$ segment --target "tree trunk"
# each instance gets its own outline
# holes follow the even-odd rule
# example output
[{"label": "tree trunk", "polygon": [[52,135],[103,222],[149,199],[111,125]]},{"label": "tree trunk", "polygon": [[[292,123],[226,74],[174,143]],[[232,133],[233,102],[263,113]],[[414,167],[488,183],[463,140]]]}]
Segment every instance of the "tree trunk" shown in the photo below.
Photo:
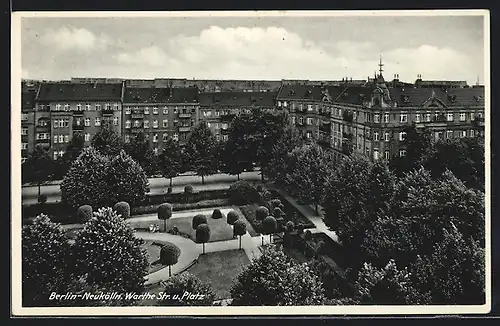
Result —
[{"label": "tree trunk", "polygon": [[262,246],[264,245],[264,238],[261,234],[261,238]]},{"label": "tree trunk", "polygon": [[173,276],[171,274],[171,265],[169,265],[169,277]]},{"label": "tree trunk", "polygon": [[238,172],[237,177],[238,182],[240,179],[240,174]]},{"label": "tree trunk", "polygon": [[164,223],[164,231],[166,234],[167,230],[167,224],[166,226],[167,221],[165,218]]},{"label": "tree trunk", "polygon": [[203,254],[205,254],[205,243],[202,244],[203,248]]},{"label": "tree trunk", "polygon": [[38,182],[38,197],[40,197],[41,191],[41,182]]},{"label": "tree trunk", "polygon": [[315,205],[315,211],[317,215],[319,215],[318,206],[317,202]]},{"label": "tree trunk", "polygon": [[203,175],[201,176],[202,180],[202,184],[205,184],[204,177]]},{"label": "tree trunk", "polygon": [[272,234],[268,235],[270,236],[270,244],[272,244]]},{"label": "tree trunk", "polygon": [[172,179],[174,178],[170,177],[170,187],[172,187]]},{"label": "tree trunk", "polygon": [[241,251],[241,235],[239,238],[239,248]]},{"label": "tree trunk", "polygon": [[262,171],[262,168],[261,170],[261,181],[264,181],[264,175]]}]

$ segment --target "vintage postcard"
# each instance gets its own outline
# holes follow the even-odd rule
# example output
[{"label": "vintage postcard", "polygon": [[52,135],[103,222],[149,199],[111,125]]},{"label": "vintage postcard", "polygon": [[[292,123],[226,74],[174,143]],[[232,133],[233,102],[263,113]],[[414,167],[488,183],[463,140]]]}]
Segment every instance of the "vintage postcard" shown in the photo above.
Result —
[{"label": "vintage postcard", "polygon": [[406,315],[485,314],[491,310],[490,203],[490,34],[488,10],[426,10],[418,11],[86,12],[13,12],[12,17],[12,316],[134,315],[143,316],[254,315]]}]

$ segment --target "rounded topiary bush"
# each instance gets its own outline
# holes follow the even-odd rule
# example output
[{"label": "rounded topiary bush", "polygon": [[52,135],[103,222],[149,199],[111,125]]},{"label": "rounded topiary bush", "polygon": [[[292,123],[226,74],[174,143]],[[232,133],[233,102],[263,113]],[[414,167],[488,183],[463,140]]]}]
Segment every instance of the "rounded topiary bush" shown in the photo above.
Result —
[{"label": "rounded topiary bush", "polygon": [[197,214],[199,215],[195,215],[192,220],[192,227],[195,231],[199,225],[202,224],[207,224],[207,220],[206,216],[202,214]]},{"label": "rounded topiary bush", "polygon": [[130,205],[126,202],[125,202],[121,201],[123,202],[119,202],[114,205],[113,210],[117,212],[118,215],[121,215],[121,218],[126,219],[128,219],[130,216]]},{"label": "rounded topiary bush", "polygon": [[245,181],[238,181],[231,185],[229,189],[229,198],[231,203],[235,205],[244,205],[257,202],[259,199],[259,194],[255,188],[249,183]]},{"label": "rounded topiary bush", "polygon": [[283,212],[279,207],[275,207],[273,210],[273,214],[272,214],[275,218],[279,218],[283,217],[284,213]]},{"label": "rounded topiary bush", "polygon": [[271,234],[277,231],[277,223],[276,219],[272,216],[268,216],[262,221],[261,230],[262,228],[262,233],[267,234]]},{"label": "rounded topiary bush", "polygon": [[224,217],[221,211],[219,210],[221,209],[214,209],[213,213],[212,214],[212,219],[220,219]]},{"label": "rounded topiary bush", "polygon": [[272,199],[270,203],[271,203],[271,206],[273,209],[277,207],[282,204],[280,199]]},{"label": "rounded topiary bush", "polygon": [[80,223],[85,223],[93,217],[93,210],[91,206],[89,205],[81,205],[77,210],[77,218]]},{"label": "rounded topiary bush", "polygon": [[267,190],[263,190],[263,192],[261,194],[261,200],[265,201],[269,201],[270,200],[272,196],[271,192]]},{"label": "rounded topiary bush", "polygon": [[158,206],[158,212],[157,210],[158,215],[158,219],[164,221],[164,231],[166,231],[166,220],[170,219],[172,215],[173,210],[173,206],[169,203],[163,203]]},{"label": "rounded topiary bush", "polygon": [[160,262],[161,264],[169,266],[169,276],[171,276],[171,266],[176,264],[181,253],[181,252],[180,248],[176,245],[172,243],[166,243],[161,247],[160,252]]},{"label": "rounded topiary bush", "polygon": [[255,214],[257,220],[261,221],[265,219],[269,214],[269,210],[265,206],[261,206],[257,208]]},{"label": "rounded topiary bush", "polygon": [[191,194],[195,191],[194,190],[192,185],[186,185],[184,188],[184,193],[187,194]]},{"label": "rounded topiary bush", "polygon": [[234,224],[239,218],[239,216],[237,212],[233,210],[229,212],[228,211],[227,218],[227,223],[231,225],[235,225]]},{"label": "rounded topiary bush", "polygon": [[287,232],[292,233],[295,228],[295,226],[293,222],[291,221],[289,221],[287,222],[285,227]]}]

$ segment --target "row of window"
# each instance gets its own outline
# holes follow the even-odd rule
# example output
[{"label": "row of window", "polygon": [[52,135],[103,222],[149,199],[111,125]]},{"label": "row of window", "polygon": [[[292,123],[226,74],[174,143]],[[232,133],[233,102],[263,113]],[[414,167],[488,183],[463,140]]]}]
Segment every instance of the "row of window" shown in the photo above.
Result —
[{"label": "row of window", "polygon": [[55,135],[54,134],[53,139],[54,144],[61,143],[68,143],[69,141],[69,135]]},{"label": "row of window", "polygon": [[207,125],[210,129],[210,127],[214,126],[215,129],[227,129],[228,127],[228,123],[217,123],[219,122],[215,123],[207,122]]},{"label": "row of window", "polygon": [[[226,135],[216,135],[216,140],[222,140],[226,141],[228,140],[228,136]],[[159,135],[155,133],[152,138],[153,143],[157,143],[159,140]],[[162,137],[163,142],[167,141],[169,137],[169,133],[164,133],[163,132]],[[131,136],[127,134],[125,135],[124,136],[124,141],[125,143],[129,143],[131,138]],[[179,134],[175,132],[172,136],[173,140],[178,141],[179,141]],[[147,133],[145,136],[145,140],[149,140],[149,136]]]},{"label": "row of window", "polygon": [[[106,110],[115,110],[115,111],[120,109],[118,103],[105,103],[104,106],[99,103],[97,103],[93,105],[90,103],[81,104],[83,103],[77,103],[76,106],[76,110],[81,111],[89,111],[93,109],[97,111]],[[58,103],[54,105],[53,106],[54,110],[57,111],[70,111],[71,109],[71,105],[67,103],[68,104],[62,104]],[[42,111],[46,109],[50,109],[50,105],[40,104],[39,103],[38,108]]]},{"label": "row of window", "polygon": [[[76,126],[80,126],[82,125],[82,121],[83,119],[83,125],[87,127],[91,127],[91,120],[90,118],[80,119],[81,118],[76,118],[75,117],[74,122]],[[101,118],[97,116],[94,120],[94,126],[99,127],[97,126],[101,126]],[[113,124],[113,125],[117,126],[119,123],[119,118],[114,116],[112,120]],[[56,119],[54,122],[54,127],[63,127],[58,122]],[[67,125],[64,126],[67,127]],[[69,121],[68,124],[69,126]]]},{"label": "row of window", "polygon": [[[162,127],[164,128],[168,128],[169,123],[167,118],[162,121]],[[141,127],[141,121],[139,120],[134,120],[133,122],[133,126],[136,127]],[[125,123],[125,128],[131,128],[132,124],[132,121],[130,120],[126,120]],[[152,123],[152,128],[158,128],[159,124],[158,120],[153,120]],[[143,120],[142,125],[145,128],[149,128],[149,120]]]},{"label": "row of window", "polygon": [[[415,113],[415,122],[419,123],[420,122],[431,122],[431,112],[425,113]],[[390,123],[390,113],[384,113],[383,115],[379,114],[374,114],[374,123],[381,123],[381,117],[383,123]],[[441,116],[446,119],[447,122],[453,122],[455,117],[455,113],[447,113],[444,117],[444,114],[435,111],[434,116],[434,120],[437,120]],[[476,119],[476,113],[472,112],[470,113],[460,112],[458,117],[459,121],[463,122],[467,120],[467,115],[470,114],[470,120],[473,121]],[[408,113],[401,113],[399,116],[399,123],[408,123]],[[482,114],[480,111],[477,115],[480,118],[482,118]]]},{"label": "row of window", "polygon": [[[221,110],[217,110],[214,110],[214,116],[217,117],[224,115],[234,114],[235,113],[234,109],[232,110],[227,109]],[[210,109],[208,110],[202,110],[202,113],[203,117],[207,118],[212,117],[212,110]],[[245,109],[243,112],[249,112],[250,110]]]},{"label": "row of window", "polygon": [[[379,154],[379,150],[374,148],[373,155],[374,160],[378,160],[380,159]],[[387,160],[391,159],[390,158],[390,151],[385,151],[384,155],[384,159]],[[402,157],[406,156],[406,150],[402,149],[400,150],[399,151],[399,156]]]},{"label": "row of window", "polygon": [[[196,112],[196,108],[184,107],[180,107],[176,106],[174,107],[173,108],[173,113],[175,114],[179,113],[179,110],[181,110],[181,113],[187,114],[188,113],[194,113]],[[150,111],[150,107],[144,107],[142,112],[140,113],[146,114],[150,114],[151,112],[155,115],[159,114],[159,108],[157,107],[152,107],[152,111]],[[125,114],[132,114],[132,109],[134,112],[138,112],[142,109],[139,107],[126,107],[125,110]],[[162,111],[164,115],[168,115],[169,111],[169,107],[163,107]]]},{"label": "row of window", "polygon": [[[297,117],[292,116],[291,119],[292,124],[294,125],[298,123],[299,125],[303,125],[304,123],[304,118],[302,117]],[[310,117],[307,117],[305,121],[306,121],[306,125],[314,125],[312,124],[318,125],[319,123],[319,119],[314,119]]]},{"label": "row of window", "polygon": [[28,119],[28,114],[24,113],[22,113],[21,116],[21,121],[27,121]]},{"label": "row of window", "polygon": [[[398,135],[398,140],[403,142],[406,136],[406,132],[399,132]],[[388,142],[389,140],[390,142],[390,133],[388,132],[384,132],[383,140]],[[380,141],[379,134],[379,132],[373,132],[373,141]]]}]

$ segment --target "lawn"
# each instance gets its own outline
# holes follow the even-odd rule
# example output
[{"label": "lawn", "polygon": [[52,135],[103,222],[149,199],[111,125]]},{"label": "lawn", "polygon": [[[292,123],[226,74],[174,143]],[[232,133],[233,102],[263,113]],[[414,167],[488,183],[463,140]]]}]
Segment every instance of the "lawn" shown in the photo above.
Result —
[{"label": "lawn", "polygon": [[216,297],[216,300],[230,298],[230,290],[234,281],[238,275],[250,262],[244,250],[234,249],[236,250],[229,250],[209,253],[199,256],[197,263],[188,269],[187,272],[194,274],[202,281],[209,284],[214,292]]}]

